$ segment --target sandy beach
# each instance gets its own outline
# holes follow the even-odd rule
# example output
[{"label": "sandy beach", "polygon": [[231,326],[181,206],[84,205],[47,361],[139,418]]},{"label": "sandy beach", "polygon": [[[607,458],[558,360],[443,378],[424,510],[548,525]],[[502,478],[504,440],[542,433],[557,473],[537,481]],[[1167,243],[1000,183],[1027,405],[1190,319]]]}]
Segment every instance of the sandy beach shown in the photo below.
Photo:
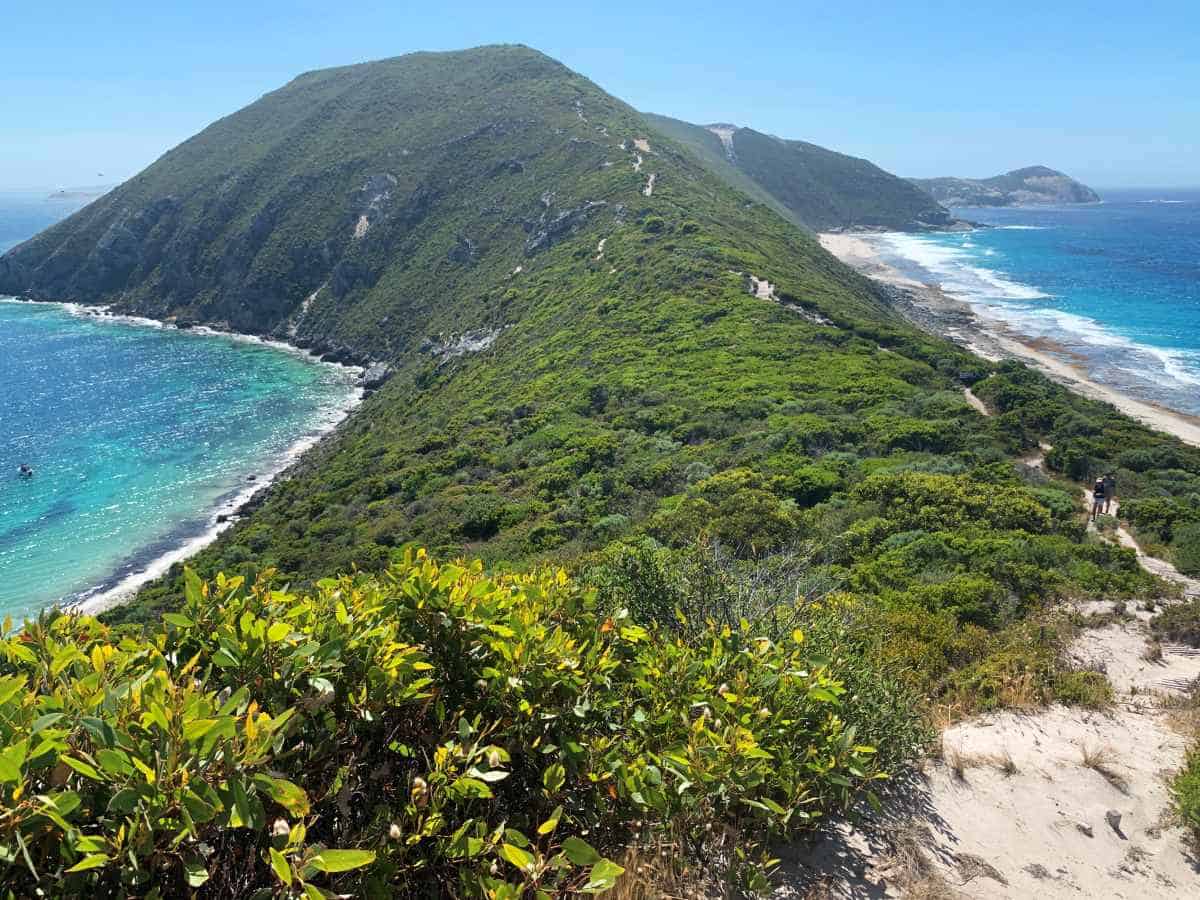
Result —
[{"label": "sandy beach", "polygon": [[1148,426],[1172,435],[1191,445],[1200,446],[1200,419],[1128,395],[1091,379],[1081,367],[1069,361],[1069,354],[1046,341],[1019,334],[1001,322],[977,315],[968,304],[943,291],[940,285],[920,282],[904,275],[881,258],[867,236],[825,233],[818,236],[826,250],[854,269],[886,286],[900,311],[923,327],[944,335],[987,359],[1017,358],[1038,369],[1054,380],[1087,397],[1104,402]]}]

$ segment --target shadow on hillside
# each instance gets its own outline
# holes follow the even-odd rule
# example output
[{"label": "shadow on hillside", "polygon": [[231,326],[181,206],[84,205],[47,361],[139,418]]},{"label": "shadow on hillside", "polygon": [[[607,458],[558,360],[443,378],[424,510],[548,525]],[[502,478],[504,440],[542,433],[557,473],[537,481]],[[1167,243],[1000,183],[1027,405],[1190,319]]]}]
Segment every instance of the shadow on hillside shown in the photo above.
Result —
[{"label": "shadow on hillside", "polygon": [[931,804],[926,776],[912,769],[902,777],[895,778],[884,791],[877,791],[882,807],[876,812],[865,802],[837,821],[831,821],[810,840],[772,848],[781,861],[775,875],[775,897],[809,900],[833,900],[839,898],[882,898],[896,895],[906,880],[924,875],[925,860],[935,860],[950,869],[956,862],[952,847],[958,840]]}]

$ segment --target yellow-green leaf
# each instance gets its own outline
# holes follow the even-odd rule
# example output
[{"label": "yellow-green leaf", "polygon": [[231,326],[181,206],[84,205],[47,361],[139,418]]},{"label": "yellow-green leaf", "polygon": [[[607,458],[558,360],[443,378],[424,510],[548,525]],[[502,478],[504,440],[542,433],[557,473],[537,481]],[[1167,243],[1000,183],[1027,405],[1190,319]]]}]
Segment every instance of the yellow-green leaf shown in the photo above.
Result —
[{"label": "yellow-green leaf", "polygon": [[106,865],[110,859],[108,855],[103,853],[88,854],[78,863],[66,870],[67,873],[79,872],[102,867]]},{"label": "yellow-green leaf", "polygon": [[374,851],[356,850],[325,850],[308,861],[310,865],[319,871],[330,873],[348,871],[368,865],[374,862],[376,855]]},{"label": "yellow-green leaf", "polygon": [[290,866],[285,857],[275,847],[269,847],[269,854],[271,867],[274,873],[281,883],[290,887],[292,882],[292,874]]},{"label": "yellow-green leaf", "polygon": [[502,845],[501,852],[505,859],[523,872],[529,872],[533,869],[535,858],[532,854],[521,848],[511,843],[506,843]]}]

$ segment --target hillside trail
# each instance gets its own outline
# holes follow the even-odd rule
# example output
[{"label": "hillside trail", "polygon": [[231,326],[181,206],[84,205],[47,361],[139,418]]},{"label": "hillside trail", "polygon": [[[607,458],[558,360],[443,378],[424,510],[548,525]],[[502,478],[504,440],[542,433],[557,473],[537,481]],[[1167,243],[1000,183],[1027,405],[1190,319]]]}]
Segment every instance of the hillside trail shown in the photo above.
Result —
[{"label": "hillside trail", "polygon": [[[1081,614],[1113,614],[1108,625],[1082,629],[1065,654],[1074,668],[1104,671],[1114,690],[1114,704],[1102,712],[1058,705],[1037,709],[1031,696],[1028,711],[1008,710],[964,720],[943,730],[939,752],[893,791],[883,813],[853,827],[843,822],[830,828],[815,844],[783,851],[779,898],[1031,898],[1179,898],[1200,896],[1200,859],[1172,815],[1168,779],[1181,766],[1187,746],[1185,699],[1200,679],[1200,651],[1180,645],[1152,643],[1148,624],[1173,597],[1131,613],[1126,604],[1092,601],[1076,605]],[[1146,554],[1125,527],[1119,524],[1112,538],[1136,552],[1139,563],[1148,571],[1178,585],[1185,597],[1200,596],[1200,584],[1165,561]],[[1022,462],[1042,469],[1046,444]]]},{"label": "hillside trail", "polygon": [[970,387],[963,387],[963,393],[964,397],[971,406],[984,416],[992,416],[991,412],[981,399],[971,391]]}]

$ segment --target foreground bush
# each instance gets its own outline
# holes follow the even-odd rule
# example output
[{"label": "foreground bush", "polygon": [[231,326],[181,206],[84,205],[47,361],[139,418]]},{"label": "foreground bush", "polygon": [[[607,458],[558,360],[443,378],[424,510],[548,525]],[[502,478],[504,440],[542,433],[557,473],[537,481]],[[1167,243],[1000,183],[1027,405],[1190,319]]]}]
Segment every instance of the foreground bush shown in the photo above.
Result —
[{"label": "foreground bush", "polygon": [[165,897],[334,896],[516,896],[604,892],[624,873],[608,856],[668,840],[702,860],[710,834],[735,830],[740,848],[725,869],[744,889],[764,886],[753,842],[806,829],[824,813],[847,804],[881,773],[843,715],[846,689],[828,663],[808,658],[801,630],[775,642],[746,627],[709,626],[698,640],[688,642],[649,632],[619,613],[599,613],[593,597],[558,571],[488,578],[479,565],[437,565],[419,550],[380,575],[321,581],[309,596],[223,577],[208,585],[189,573],[185,603],[146,635],[121,634],[93,619],[51,613],[0,643],[0,878],[12,896],[119,896],[129,892]]},{"label": "foreground bush", "polygon": [[1200,744],[1195,744],[1188,753],[1184,767],[1172,780],[1171,789],[1177,810],[1184,824],[1200,839]]}]

